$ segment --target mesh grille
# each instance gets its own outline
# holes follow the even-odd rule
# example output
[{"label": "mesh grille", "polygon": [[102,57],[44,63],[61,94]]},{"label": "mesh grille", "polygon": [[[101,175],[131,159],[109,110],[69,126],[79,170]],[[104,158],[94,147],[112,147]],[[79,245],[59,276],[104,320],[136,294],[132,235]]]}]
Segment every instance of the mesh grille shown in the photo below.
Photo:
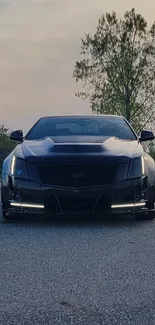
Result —
[{"label": "mesh grille", "polygon": [[43,166],[45,167],[40,167],[40,175],[42,184],[52,185],[56,186],[75,187],[81,187],[98,186],[102,185],[113,184],[114,182],[115,177],[116,173],[116,168],[111,166],[49,166]]}]

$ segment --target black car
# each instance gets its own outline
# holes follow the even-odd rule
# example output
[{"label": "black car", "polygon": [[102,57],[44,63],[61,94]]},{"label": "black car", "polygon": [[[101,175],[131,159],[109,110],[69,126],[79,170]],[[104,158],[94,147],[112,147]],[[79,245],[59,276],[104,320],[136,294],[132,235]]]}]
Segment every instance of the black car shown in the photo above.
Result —
[{"label": "black car", "polygon": [[155,216],[154,206],[155,198],[155,162],[144,150],[142,144],[144,141],[153,140],[154,136],[152,132],[143,130],[139,138],[126,119],[120,116],[98,115],[71,115],[68,116],[43,117],[32,127],[24,138],[21,130],[11,132],[11,139],[19,141],[19,143],[10,155],[4,161],[2,171],[2,212],[5,220],[13,219],[18,216],[31,215],[58,215],[91,214],[110,215],[118,213],[128,214],[134,214],[138,219],[145,218],[151,221]]}]

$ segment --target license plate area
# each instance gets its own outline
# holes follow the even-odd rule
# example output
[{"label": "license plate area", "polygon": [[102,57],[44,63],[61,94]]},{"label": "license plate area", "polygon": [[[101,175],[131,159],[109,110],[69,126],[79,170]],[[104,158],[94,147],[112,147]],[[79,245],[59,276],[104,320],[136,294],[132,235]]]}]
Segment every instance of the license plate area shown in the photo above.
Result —
[{"label": "license plate area", "polygon": [[99,197],[100,193],[99,191],[95,192],[91,191],[71,191],[65,190],[67,191],[56,191],[56,193],[55,194],[64,213],[74,213],[89,212],[93,212],[94,209],[97,201]]}]

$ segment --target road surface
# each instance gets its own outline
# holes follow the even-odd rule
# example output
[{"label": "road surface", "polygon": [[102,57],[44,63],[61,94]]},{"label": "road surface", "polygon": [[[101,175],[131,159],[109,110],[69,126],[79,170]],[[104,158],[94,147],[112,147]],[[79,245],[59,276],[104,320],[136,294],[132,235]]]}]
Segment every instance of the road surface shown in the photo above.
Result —
[{"label": "road surface", "polygon": [[113,222],[104,221],[101,225],[99,221],[90,223],[86,222],[74,222],[68,221],[57,223],[18,222],[13,224],[4,224],[1,219],[0,224],[0,325],[15,325],[19,324],[28,325],[58,324],[65,325],[111,325],[115,324],[120,325],[134,324],[139,325],[155,324],[155,222],[136,222],[132,220],[121,220]]}]

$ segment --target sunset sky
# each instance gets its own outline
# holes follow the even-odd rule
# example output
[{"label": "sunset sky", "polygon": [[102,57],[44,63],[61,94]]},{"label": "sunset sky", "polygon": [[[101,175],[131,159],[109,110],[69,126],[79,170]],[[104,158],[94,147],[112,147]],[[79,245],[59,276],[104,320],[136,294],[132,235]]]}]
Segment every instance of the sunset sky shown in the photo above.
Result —
[{"label": "sunset sky", "polygon": [[72,77],[75,61],[79,59],[80,47],[80,39],[87,32],[94,32],[98,19],[102,13],[110,12],[114,9],[121,16],[125,10],[135,7],[137,11],[145,16],[149,24],[155,20],[155,0],[149,0],[145,1],[139,0],[133,0],[129,1],[121,0],[17,0],[0,0],[0,124],[4,122],[4,124],[12,129],[21,128],[26,132],[29,127],[41,116],[57,114],[74,113],[86,113],[90,111],[88,102],[78,99],[74,96],[75,90],[79,89]]}]

